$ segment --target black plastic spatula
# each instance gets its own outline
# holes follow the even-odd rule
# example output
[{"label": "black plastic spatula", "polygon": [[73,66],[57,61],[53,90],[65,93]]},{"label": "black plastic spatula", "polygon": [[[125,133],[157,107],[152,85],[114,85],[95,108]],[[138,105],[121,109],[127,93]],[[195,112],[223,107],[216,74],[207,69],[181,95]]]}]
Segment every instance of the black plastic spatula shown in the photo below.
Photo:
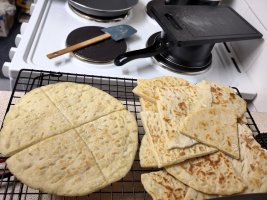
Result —
[{"label": "black plastic spatula", "polygon": [[103,32],[103,34],[96,37],[92,38],[68,47],[48,54],[47,57],[50,59],[54,58],[67,53],[72,52],[79,49],[104,40],[110,38],[111,38],[116,41],[118,41],[122,39],[124,39],[131,36],[132,35],[138,31],[132,27],[128,25],[117,25],[119,26],[114,26],[106,28],[101,29]]}]

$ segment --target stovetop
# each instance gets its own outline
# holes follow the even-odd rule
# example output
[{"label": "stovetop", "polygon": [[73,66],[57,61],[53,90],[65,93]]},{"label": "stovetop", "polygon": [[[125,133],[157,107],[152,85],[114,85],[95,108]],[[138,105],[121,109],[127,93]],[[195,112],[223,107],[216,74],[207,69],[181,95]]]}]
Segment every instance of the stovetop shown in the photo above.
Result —
[{"label": "stovetop", "polygon": [[112,63],[106,64],[86,63],[68,54],[50,60],[45,55],[65,47],[66,38],[71,31],[80,27],[87,26],[98,26],[107,27],[122,24],[128,24],[134,27],[138,32],[126,40],[128,46],[127,51],[145,48],[148,38],[156,32],[161,31],[160,26],[146,14],[146,4],[150,1],[146,0],[139,0],[138,4],[132,9],[126,18],[118,22],[103,23],[90,20],[81,17],[73,12],[66,1],[58,0],[38,0],[32,7],[32,16],[28,24],[24,24],[22,30],[22,34],[17,36],[16,43],[17,47],[10,50],[11,63],[5,63],[3,67],[3,73],[13,81],[16,77],[19,70],[23,68],[42,70],[55,71],[74,73],[111,76],[115,77],[138,78],[150,78],[160,76],[174,76],[183,78],[194,83],[203,80],[208,80],[238,88],[245,99],[252,99],[257,95],[247,76],[243,71],[230,46],[226,44],[216,44],[212,52],[213,59],[211,67],[206,71],[200,74],[194,75],[179,74],[162,67],[149,58],[135,60],[122,66],[116,66]]}]

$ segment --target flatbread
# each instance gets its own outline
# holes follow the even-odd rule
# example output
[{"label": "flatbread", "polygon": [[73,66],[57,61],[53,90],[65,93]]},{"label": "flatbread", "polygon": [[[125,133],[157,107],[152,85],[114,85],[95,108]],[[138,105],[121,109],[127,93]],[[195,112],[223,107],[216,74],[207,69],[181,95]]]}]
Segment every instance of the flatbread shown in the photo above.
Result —
[{"label": "flatbread", "polygon": [[241,177],[237,175],[229,159],[221,152],[217,152],[217,153],[198,158],[192,159],[176,165],[172,166],[166,168],[167,172],[169,173],[180,181],[196,190],[208,194],[229,195],[239,193],[243,191],[246,185],[242,181]]},{"label": "flatbread", "polygon": [[174,149],[168,150],[165,145],[165,136],[163,135],[163,131],[160,119],[158,114],[157,113],[149,112],[141,112],[141,118],[146,134],[149,136],[149,140],[151,144],[152,150],[157,161],[158,165],[159,168],[171,165],[182,162],[188,159],[203,156],[217,151],[217,149],[201,144],[197,144],[191,147],[183,149]]},{"label": "flatbread", "polygon": [[187,85],[190,83],[183,79],[169,76],[163,76],[161,77],[154,78],[152,79],[140,80],[138,81],[138,85],[134,88],[133,93],[134,93],[140,97],[141,97],[151,102],[155,102],[154,103],[158,100],[158,97],[156,93],[156,89],[160,87],[168,88],[171,87],[177,87]]},{"label": "flatbread", "polygon": [[161,171],[154,172],[143,174],[141,176],[141,181],[146,191],[152,196],[153,200],[204,200],[207,195],[206,195],[191,188],[185,185],[166,172],[167,171],[163,170]]},{"label": "flatbread", "polygon": [[44,139],[67,131],[72,128],[71,123],[61,114],[57,108],[42,91],[40,88],[37,88],[23,96],[17,104],[11,107],[10,111],[6,115],[0,135],[0,152],[6,156],[10,156],[23,149]]},{"label": "flatbread", "polygon": [[243,193],[267,193],[267,150],[263,149],[259,144],[254,138],[250,129],[245,125],[238,124],[239,139],[240,145],[240,160],[232,159],[233,165],[236,171],[242,178],[247,187]]},{"label": "flatbread", "polygon": [[153,151],[152,151],[148,136],[145,134],[142,139],[140,147],[139,154],[140,163],[141,167],[148,168],[157,168],[158,166],[157,162],[153,154]]},{"label": "flatbread", "polygon": [[16,154],[9,158],[6,162],[9,170],[21,181],[30,187],[36,189],[47,192],[52,194],[68,196],[83,195],[96,191],[110,184],[106,181],[93,156],[87,147],[73,129],[63,134],[51,137]]},{"label": "flatbread", "polygon": [[147,111],[158,112],[156,103],[153,103],[142,98],[140,98],[140,102],[142,110],[143,111]]},{"label": "flatbread", "polygon": [[213,147],[217,148],[235,159],[239,159],[239,147],[237,131],[237,121],[236,114],[230,110],[220,107],[215,107],[211,108],[206,108],[194,113],[189,114],[185,119],[179,130],[184,134],[203,143]]},{"label": "flatbread", "polygon": [[189,147],[197,143],[197,141],[184,135],[180,133],[180,124],[189,113],[194,112],[206,107],[211,107],[212,100],[212,96],[210,90],[210,86],[205,86],[198,87],[194,85],[187,85],[189,86],[184,86],[173,88],[166,88],[162,89],[158,88],[157,92],[159,99],[157,102],[157,106],[160,116],[164,130],[164,134],[166,138],[167,144],[167,149],[178,148],[182,148]]},{"label": "flatbread", "polygon": [[212,98],[213,96],[212,104],[216,106],[220,106],[226,108],[233,111],[237,114],[238,118],[241,118],[242,116],[246,111],[246,103],[241,97],[236,94],[235,90],[227,86],[221,85],[206,81],[201,81],[201,82],[197,84],[202,86],[209,85],[211,88]]},{"label": "flatbread", "polygon": [[134,116],[117,100],[108,94],[90,86],[72,83],[60,83],[42,87],[30,92],[21,99],[12,109],[7,115],[0,137],[0,151],[8,155],[12,155],[7,161],[8,167],[13,174],[24,183],[31,187],[47,193],[69,196],[77,196],[89,194],[106,186],[122,178],[127,174],[131,167],[137,150],[138,142],[138,127]]},{"label": "flatbread", "polygon": [[44,92],[57,107],[64,116],[72,123],[73,127],[77,127],[88,122],[95,120],[100,117],[104,116],[110,113],[117,111],[124,110],[125,106],[119,101],[105,92],[94,87],[85,84],[81,84],[64,82],[64,83],[51,84],[41,88]]},{"label": "flatbread", "polygon": [[137,149],[138,143],[138,129],[137,124],[133,115],[129,111],[123,110],[107,115],[96,120],[90,123],[88,123],[76,129],[76,130],[91,151],[106,179],[110,183],[114,182],[119,180],[127,174],[131,167],[134,160]]}]

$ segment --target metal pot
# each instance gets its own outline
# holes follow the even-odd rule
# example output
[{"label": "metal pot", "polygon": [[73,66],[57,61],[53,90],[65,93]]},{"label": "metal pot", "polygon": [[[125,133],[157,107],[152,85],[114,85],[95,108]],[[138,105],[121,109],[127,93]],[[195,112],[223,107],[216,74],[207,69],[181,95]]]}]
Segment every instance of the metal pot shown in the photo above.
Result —
[{"label": "metal pot", "polygon": [[130,9],[138,3],[138,0],[68,0],[69,4],[76,9],[86,14],[99,17],[116,17],[120,16],[125,15],[129,12]]}]

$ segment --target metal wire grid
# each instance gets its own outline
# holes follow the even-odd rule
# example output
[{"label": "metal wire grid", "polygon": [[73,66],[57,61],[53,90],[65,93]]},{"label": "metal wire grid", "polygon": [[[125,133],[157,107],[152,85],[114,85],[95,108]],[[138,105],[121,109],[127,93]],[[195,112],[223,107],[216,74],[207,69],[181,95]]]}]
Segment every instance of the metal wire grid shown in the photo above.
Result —
[{"label": "metal wire grid", "polygon": [[[87,84],[98,88],[108,93],[121,101],[126,106],[128,110],[134,113],[138,123],[139,133],[138,137],[139,141],[139,146],[144,133],[144,131],[142,126],[139,112],[141,108],[139,98],[132,93],[132,89],[136,86],[136,80],[132,79],[85,75],[65,73],[58,73],[46,71],[28,70],[21,70],[18,75],[8,106],[7,111],[26,93],[35,88],[45,85],[61,82],[73,82]],[[24,200],[28,199],[35,200],[57,200],[61,199],[94,200],[117,200],[121,199],[126,200],[141,200],[152,199],[145,191],[140,180],[140,175],[146,172],[153,171],[153,169],[145,169],[140,167],[139,156],[138,158],[139,152],[137,152],[133,165],[129,173],[121,180],[99,191],[87,196],[79,197],[61,197],[40,192],[40,191],[30,188],[19,181],[13,176],[9,176],[5,177],[1,174],[0,186],[0,198],[3,200]],[[263,147],[267,149],[267,138],[265,134],[260,134],[260,133],[249,111],[246,115],[248,124],[257,140]],[[6,174],[8,170],[5,164],[2,164],[0,171],[2,174]]]}]

